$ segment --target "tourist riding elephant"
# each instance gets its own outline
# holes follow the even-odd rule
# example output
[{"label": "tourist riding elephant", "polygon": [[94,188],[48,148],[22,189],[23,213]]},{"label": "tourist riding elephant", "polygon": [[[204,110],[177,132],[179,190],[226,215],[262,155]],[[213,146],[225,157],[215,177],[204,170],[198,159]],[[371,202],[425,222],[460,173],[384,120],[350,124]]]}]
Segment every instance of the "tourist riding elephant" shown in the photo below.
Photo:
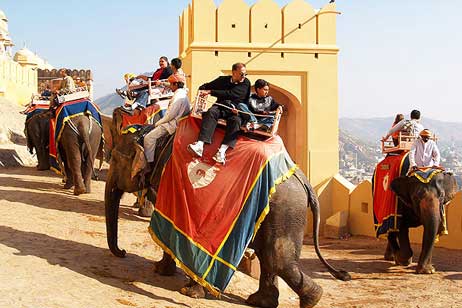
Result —
[{"label": "tourist riding elephant", "polygon": [[38,162],[37,169],[40,170],[46,170],[50,169],[49,154],[49,134],[50,112],[47,110],[43,110],[45,111],[40,112],[27,119],[25,123],[25,133],[27,140],[27,147],[32,155],[34,148],[36,153]]},{"label": "tourist riding elephant", "polygon": [[[335,277],[342,280],[347,280],[351,279],[350,275],[343,271],[338,271],[329,265],[321,255],[319,248],[318,241],[320,218],[320,209],[318,200],[311,186],[302,172],[298,171],[293,176],[277,186],[276,191],[271,197],[269,213],[262,224],[251,246],[255,251],[260,261],[261,271],[259,290],[247,299],[248,304],[263,307],[277,307],[279,294],[277,284],[277,276],[283,278],[287,283],[300,297],[300,307],[312,307],[321,299],[322,289],[312,279],[302,272],[299,263],[300,254],[302,247],[308,206],[313,214],[313,234],[316,253],[322,262]],[[137,154],[134,138],[127,135],[114,149],[105,192],[106,227],[108,244],[112,253],[119,257],[124,257],[126,252],[118,247],[118,211],[121,197],[124,191],[132,191],[137,189],[137,179],[131,180],[130,172],[133,160]],[[164,252],[164,256],[162,260],[156,263],[156,271],[165,275],[175,273],[175,264],[170,256]],[[156,160],[156,166],[152,182],[154,196],[159,184],[163,167],[166,162],[165,156],[161,154]],[[195,297],[200,297],[205,295],[203,288],[195,283],[191,283],[182,289],[182,293]]]},{"label": "tourist riding elephant", "polygon": [[93,171],[93,167],[96,156],[100,148],[100,143],[102,139],[102,129],[95,119],[85,114],[73,117],[67,121],[62,131],[58,144],[58,150],[64,164],[66,179],[66,183],[64,188],[70,188],[74,185],[74,194],[78,195],[91,192],[91,180]]},{"label": "tourist riding elephant", "polygon": [[444,207],[449,201],[453,199],[458,189],[455,177],[450,173],[441,172],[435,175],[429,183],[423,183],[416,177],[401,176],[392,181],[391,188],[398,196],[403,203],[400,208],[402,217],[400,225],[399,232],[395,232],[389,233],[387,251],[384,258],[394,260],[399,265],[409,265],[412,261],[413,252],[410,245],[409,238],[409,228],[416,227],[423,225],[424,231],[422,242],[422,248],[417,267],[416,272],[420,274],[430,274],[436,272],[432,264],[432,253],[436,236],[446,229],[446,222],[444,212]]}]

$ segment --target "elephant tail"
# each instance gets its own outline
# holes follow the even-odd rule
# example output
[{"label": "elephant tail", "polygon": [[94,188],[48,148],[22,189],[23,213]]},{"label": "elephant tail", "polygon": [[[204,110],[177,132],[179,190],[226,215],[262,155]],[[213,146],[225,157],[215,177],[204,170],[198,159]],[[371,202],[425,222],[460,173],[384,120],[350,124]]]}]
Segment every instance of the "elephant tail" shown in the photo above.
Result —
[{"label": "elephant tail", "polygon": [[112,170],[113,166],[111,165],[109,170],[105,188],[105,213],[106,223],[107,241],[110,251],[116,256],[122,258],[126,256],[126,250],[121,250],[118,246],[118,215],[120,200],[123,194],[123,191],[117,188]]},{"label": "elephant tail", "polygon": [[349,273],[343,270],[338,270],[331,266],[324,258],[321,254],[319,246],[319,236],[320,214],[320,208],[319,201],[311,185],[308,181],[303,181],[304,186],[306,190],[308,197],[308,202],[312,212],[313,216],[313,237],[315,249],[317,255],[320,260],[328,270],[335,278],[344,281],[348,281],[352,279]]}]

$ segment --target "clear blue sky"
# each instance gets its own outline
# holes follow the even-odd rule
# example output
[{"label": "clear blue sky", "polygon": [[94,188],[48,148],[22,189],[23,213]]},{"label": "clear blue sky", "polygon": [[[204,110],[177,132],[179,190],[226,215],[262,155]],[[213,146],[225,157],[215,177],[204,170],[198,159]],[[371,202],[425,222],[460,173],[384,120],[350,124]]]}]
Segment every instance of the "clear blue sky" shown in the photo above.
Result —
[{"label": "clear blue sky", "polygon": [[[337,44],[340,48],[339,61],[339,104],[341,117],[371,117],[390,116],[398,112],[408,114],[413,107],[420,109],[424,117],[461,122],[460,75],[462,71],[462,37],[459,32],[462,27],[462,19],[458,16],[462,10],[462,1],[407,0],[369,1],[357,1],[337,0],[337,9],[343,13],[338,18]],[[56,67],[90,68],[94,73],[96,98],[112,92],[120,85],[122,73],[151,71],[156,67],[159,56],[166,55],[170,58],[178,55],[178,17],[190,1],[186,0],[165,1],[151,0],[124,1],[120,0],[105,1],[97,0],[41,0],[1,0],[0,9],[4,11],[9,19],[10,33],[19,50],[25,41],[27,46]],[[329,0],[306,0],[315,8],[321,8]],[[291,2],[287,0],[274,0],[281,6]],[[246,0],[250,5],[257,1]]]}]

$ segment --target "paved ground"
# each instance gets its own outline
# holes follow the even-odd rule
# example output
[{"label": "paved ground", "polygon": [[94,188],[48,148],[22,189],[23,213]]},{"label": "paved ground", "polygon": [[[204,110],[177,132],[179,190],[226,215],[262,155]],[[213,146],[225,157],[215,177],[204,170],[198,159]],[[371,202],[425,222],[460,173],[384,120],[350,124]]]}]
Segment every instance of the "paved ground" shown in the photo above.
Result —
[{"label": "paved ground", "polygon": [[[78,197],[73,196],[71,190],[62,190],[61,180],[50,172],[39,172],[32,168],[0,169],[0,307],[44,307],[48,308],[85,307],[245,307],[244,299],[257,289],[258,281],[241,273],[236,274],[221,300],[211,298],[196,300],[184,296],[176,291],[187,281],[181,272],[173,277],[162,277],[152,273],[152,262],[161,258],[162,251],[153,242],[147,232],[148,220],[136,216],[136,210],[131,208],[132,196],[125,196],[120,212],[120,246],[128,251],[127,258],[119,259],[111,255],[106,245],[103,200],[104,182],[93,182],[93,193]],[[462,252],[436,248],[433,260],[438,273],[428,276],[414,275],[415,263],[408,268],[398,267],[381,259],[385,243],[371,238],[355,237],[348,240],[335,240],[321,239],[323,253],[332,264],[351,273],[353,280],[349,282],[335,281],[325,270],[317,259],[312,246],[304,246],[301,262],[305,272],[324,288],[324,295],[318,306],[323,307],[462,307]],[[298,307],[298,298],[284,283],[280,283],[280,307]],[[419,252],[419,246],[413,250]]]}]

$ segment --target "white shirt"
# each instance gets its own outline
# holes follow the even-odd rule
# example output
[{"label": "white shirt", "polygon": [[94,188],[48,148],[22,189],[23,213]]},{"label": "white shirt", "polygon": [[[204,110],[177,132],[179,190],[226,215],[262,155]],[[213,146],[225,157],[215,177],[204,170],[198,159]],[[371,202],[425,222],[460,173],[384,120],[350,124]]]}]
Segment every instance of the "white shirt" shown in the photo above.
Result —
[{"label": "white shirt", "polygon": [[409,156],[410,166],[424,167],[439,166],[440,164],[440,153],[436,144],[433,140],[429,140],[425,143],[419,136],[414,142],[410,151]]},{"label": "white shirt", "polygon": [[178,120],[189,113],[191,108],[189,99],[187,95],[187,91],[183,88],[179,88],[174,92],[174,96],[170,99],[168,107],[165,116],[156,123],[155,126],[162,126],[167,130],[169,134],[173,134],[176,131]]},{"label": "white shirt", "polygon": [[[411,135],[414,136],[418,136],[420,132],[424,129],[423,125],[420,122],[420,120],[412,119],[410,120],[409,120],[411,127]],[[391,128],[388,133],[387,136],[389,136],[393,134],[395,132],[403,129],[408,120],[403,119]]]}]

